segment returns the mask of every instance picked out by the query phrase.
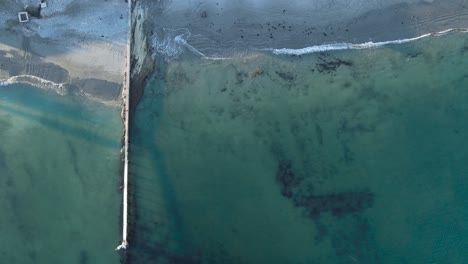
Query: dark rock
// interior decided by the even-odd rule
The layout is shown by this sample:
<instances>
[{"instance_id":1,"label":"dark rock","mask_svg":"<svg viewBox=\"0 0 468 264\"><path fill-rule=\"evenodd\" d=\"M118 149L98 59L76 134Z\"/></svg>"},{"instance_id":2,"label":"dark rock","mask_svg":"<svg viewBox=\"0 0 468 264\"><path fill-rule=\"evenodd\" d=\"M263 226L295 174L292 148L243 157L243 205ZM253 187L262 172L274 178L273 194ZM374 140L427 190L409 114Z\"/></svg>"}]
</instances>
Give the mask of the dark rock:
<instances>
[{"instance_id":1,"label":"dark rock","mask_svg":"<svg viewBox=\"0 0 468 264\"><path fill-rule=\"evenodd\" d=\"M206 11L202 11L200 15L201 18L207 18L208 16L207 12Z\"/></svg>"}]
</instances>

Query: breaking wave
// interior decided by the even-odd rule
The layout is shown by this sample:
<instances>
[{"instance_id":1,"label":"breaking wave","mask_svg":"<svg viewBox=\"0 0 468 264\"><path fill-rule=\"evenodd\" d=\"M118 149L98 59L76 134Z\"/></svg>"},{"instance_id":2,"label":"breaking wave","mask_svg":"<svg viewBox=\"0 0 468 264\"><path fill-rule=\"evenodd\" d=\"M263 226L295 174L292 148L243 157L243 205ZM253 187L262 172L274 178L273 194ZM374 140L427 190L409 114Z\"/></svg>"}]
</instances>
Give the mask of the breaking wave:
<instances>
[{"instance_id":1,"label":"breaking wave","mask_svg":"<svg viewBox=\"0 0 468 264\"><path fill-rule=\"evenodd\" d=\"M279 49L269 48L254 49L258 51L266 51L271 52L276 55L302 55L319 52L345 50L356 49L366 49L379 47L394 44L402 44L430 37L436 37L455 32L468 33L468 28L452 28L442 31L424 34L416 37L394 40L378 42L350 43L336 43L317 45L307 47L298 49L283 48ZM152 41L154 52L152 56L161 55L173 58L186 51L189 51L205 59L212 60L226 60L235 58L237 56L226 56L206 55L198 50L188 43L188 39L192 36L189 30L184 28L180 29L171 29L163 28L160 33L153 35Z\"/></svg>"},{"instance_id":2,"label":"breaking wave","mask_svg":"<svg viewBox=\"0 0 468 264\"><path fill-rule=\"evenodd\" d=\"M27 84L47 90L52 90L61 95L63 95L67 94L67 90L65 86L65 83L57 83L47 80L35 76L29 75L18 75L5 80L0 80L0 86L5 86L17 83L20 83Z\"/></svg>"},{"instance_id":3,"label":"breaking wave","mask_svg":"<svg viewBox=\"0 0 468 264\"><path fill-rule=\"evenodd\" d=\"M365 49L370 48L379 47L392 44L402 44L433 36L441 36L451 32L457 32L468 33L468 28L453 28L437 32L424 34L413 38L395 40L379 42L368 42L356 44L350 43L342 43L326 44L307 47L299 49L290 49L286 48L278 49L263 49L269 51L277 55L301 55L320 52L329 51L339 50L358 49Z\"/></svg>"}]
</instances>

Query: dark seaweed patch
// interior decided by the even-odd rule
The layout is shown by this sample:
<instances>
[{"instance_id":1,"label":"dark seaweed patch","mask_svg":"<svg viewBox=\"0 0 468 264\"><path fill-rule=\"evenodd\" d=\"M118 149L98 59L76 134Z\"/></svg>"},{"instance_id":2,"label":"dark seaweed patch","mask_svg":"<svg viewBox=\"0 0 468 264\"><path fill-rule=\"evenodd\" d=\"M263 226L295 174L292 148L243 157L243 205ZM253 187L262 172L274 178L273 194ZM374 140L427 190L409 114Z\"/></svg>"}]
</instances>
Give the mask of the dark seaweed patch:
<instances>
[{"instance_id":1,"label":"dark seaweed patch","mask_svg":"<svg viewBox=\"0 0 468 264\"><path fill-rule=\"evenodd\" d=\"M354 191L344 192L322 195L310 195L294 199L294 205L305 208L310 217L315 218L319 217L322 213L330 213L336 217L342 217L346 215L362 211L373 206L374 200L374 194L366 190L364 191Z\"/></svg>"},{"instance_id":2,"label":"dark seaweed patch","mask_svg":"<svg viewBox=\"0 0 468 264\"><path fill-rule=\"evenodd\" d=\"M351 150L346 143L343 142L342 144L343 152L343 158L346 163L350 163L354 161L354 154Z\"/></svg>"},{"instance_id":3,"label":"dark seaweed patch","mask_svg":"<svg viewBox=\"0 0 468 264\"><path fill-rule=\"evenodd\" d=\"M374 194L368 190L365 189L360 191L349 191L317 195L313 193L313 186L309 186L308 190L304 192L300 186L305 180L304 176L296 174L293 170L292 162L289 160L283 159L279 161L277 174L276 178L281 187L281 194L285 197L292 200L294 206L305 209L306 213L313 219L317 219L322 213L330 213L332 216L339 217L360 212L372 207L374 203Z\"/></svg>"},{"instance_id":4,"label":"dark seaweed patch","mask_svg":"<svg viewBox=\"0 0 468 264\"><path fill-rule=\"evenodd\" d=\"M241 72L237 72L236 75L236 84L240 84L244 81L243 78L243 73Z\"/></svg>"},{"instance_id":5,"label":"dark seaweed patch","mask_svg":"<svg viewBox=\"0 0 468 264\"><path fill-rule=\"evenodd\" d=\"M296 175L292 170L292 164L290 160L281 160L279 163L277 178L281 185L281 191L282 195L288 198L291 198L293 193L293 189L299 185L303 179L303 177L301 176Z\"/></svg>"},{"instance_id":6,"label":"dark seaweed patch","mask_svg":"<svg viewBox=\"0 0 468 264\"><path fill-rule=\"evenodd\" d=\"M461 48L461 53L463 54L468 53L468 45L466 45Z\"/></svg>"},{"instance_id":7,"label":"dark seaweed patch","mask_svg":"<svg viewBox=\"0 0 468 264\"><path fill-rule=\"evenodd\" d=\"M347 81L343 83L343 87L346 88L348 88L352 86L352 83L348 81Z\"/></svg>"},{"instance_id":8,"label":"dark seaweed patch","mask_svg":"<svg viewBox=\"0 0 468 264\"><path fill-rule=\"evenodd\" d=\"M288 72L283 72L275 71L276 74L283 79L287 81L293 81L294 79L294 75L292 73Z\"/></svg>"},{"instance_id":9,"label":"dark seaweed patch","mask_svg":"<svg viewBox=\"0 0 468 264\"><path fill-rule=\"evenodd\" d=\"M82 264L88 264L89 262L89 257L88 253L85 250L81 250L79 256L79 263Z\"/></svg>"},{"instance_id":10,"label":"dark seaweed patch","mask_svg":"<svg viewBox=\"0 0 468 264\"><path fill-rule=\"evenodd\" d=\"M323 132L321 127L317 124L315 124L315 128L316 132L317 140L321 146L322 144L323 146Z\"/></svg>"},{"instance_id":11,"label":"dark seaweed patch","mask_svg":"<svg viewBox=\"0 0 468 264\"><path fill-rule=\"evenodd\" d=\"M408 53L407 56L411 58L415 58L423 54L420 52L414 52L412 53Z\"/></svg>"},{"instance_id":12,"label":"dark seaweed patch","mask_svg":"<svg viewBox=\"0 0 468 264\"><path fill-rule=\"evenodd\" d=\"M321 73L325 72L326 73L331 73L336 71L340 66L344 65L349 67L353 65L353 62L346 60L339 59L337 58L329 60L325 59L325 55L320 57L320 62L316 64L317 70Z\"/></svg>"}]
</instances>

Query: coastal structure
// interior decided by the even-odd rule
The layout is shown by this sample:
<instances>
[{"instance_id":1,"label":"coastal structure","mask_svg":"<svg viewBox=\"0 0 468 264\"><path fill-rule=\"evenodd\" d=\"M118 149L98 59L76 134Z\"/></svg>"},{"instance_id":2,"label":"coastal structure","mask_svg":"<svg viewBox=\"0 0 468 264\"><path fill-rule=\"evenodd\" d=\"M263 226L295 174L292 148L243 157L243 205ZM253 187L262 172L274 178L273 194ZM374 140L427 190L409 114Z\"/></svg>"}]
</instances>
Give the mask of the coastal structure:
<instances>
[{"instance_id":1,"label":"coastal structure","mask_svg":"<svg viewBox=\"0 0 468 264\"><path fill-rule=\"evenodd\" d=\"M47 1L45 0L40 0L40 8L42 9L47 7Z\"/></svg>"},{"instance_id":2,"label":"coastal structure","mask_svg":"<svg viewBox=\"0 0 468 264\"><path fill-rule=\"evenodd\" d=\"M19 12L18 14L18 18L20 23L24 23L29 21L29 17L27 12Z\"/></svg>"},{"instance_id":3,"label":"coastal structure","mask_svg":"<svg viewBox=\"0 0 468 264\"><path fill-rule=\"evenodd\" d=\"M130 63L131 39L131 31L129 31L129 35L127 39L126 62L126 69L124 77L125 79L123 84L122 95L122 112L121 114L124 125L123 138L123 183L122 190L123 188L122 223L122 240L120 245L115 250L126 249L128 245L127 234L128 236L128 184L129 142L129 114L130 98L129 94L130 84L130 69L131 61ZM131 2L133 1L128 1L128 5L129 19L131 16ZM131 19L128 20L129 28L131 28Z\"/></svg>"}]
</instances>

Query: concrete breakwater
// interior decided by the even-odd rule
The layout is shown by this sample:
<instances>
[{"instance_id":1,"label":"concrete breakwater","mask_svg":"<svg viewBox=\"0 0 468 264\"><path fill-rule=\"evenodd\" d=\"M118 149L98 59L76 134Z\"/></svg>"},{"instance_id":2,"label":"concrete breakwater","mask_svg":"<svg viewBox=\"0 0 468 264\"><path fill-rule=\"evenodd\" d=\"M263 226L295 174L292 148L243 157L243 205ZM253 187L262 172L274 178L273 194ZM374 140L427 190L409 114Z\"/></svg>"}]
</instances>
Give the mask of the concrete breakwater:
<instances>
[{"instance_id":1,"label":"concrete breakwater","mask_svg":"<svg viewBox=\"0 0 468 264\"><path fill-rule=\"evenodd\" d=\"M122 93L122 110L121 115L123 123L122 152L122 166L123 182L122 189L123 193L122 208L122 239L121 243L115 250L126 249L131 239L132 230L131 226L135 217L132 186L129 182L129 165L130 141L131 119L140 100L144 92L145 82L149 75L153 72L154 66L154 62L149 54L150 48L150 43L146 36L148 26L145 21L146 13L145 9L137 2L133 1L129 1L129 29L130 27L127 49L127 55L126 68ZM121 262L126 264L128 258L127 254L123 252Z\"/></svg>"}]
</instances>

